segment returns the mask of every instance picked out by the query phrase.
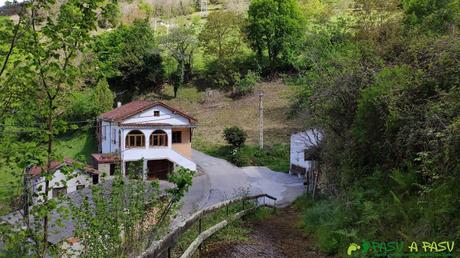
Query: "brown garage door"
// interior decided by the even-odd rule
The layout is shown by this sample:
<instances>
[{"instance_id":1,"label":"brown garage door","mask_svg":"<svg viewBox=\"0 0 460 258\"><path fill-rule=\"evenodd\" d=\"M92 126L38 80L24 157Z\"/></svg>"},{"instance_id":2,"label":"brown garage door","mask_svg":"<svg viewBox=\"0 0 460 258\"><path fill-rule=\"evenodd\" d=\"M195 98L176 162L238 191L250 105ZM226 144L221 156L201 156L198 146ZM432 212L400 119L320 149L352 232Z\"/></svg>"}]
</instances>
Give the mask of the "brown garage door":
<instances>
[{"instance_id":1,"label":"brown garage door","mask_svg":"<svg viewBox=\"0 0 460 258\"><path fill-rule=\"evenodd\" d=\"M147 162L148 168L148 178L149 180L158 179L163 180L167 179L167 174L173 170L173 163L168 160L164 159L162 160L150 160Z\"/></svg>"}]
</instances>

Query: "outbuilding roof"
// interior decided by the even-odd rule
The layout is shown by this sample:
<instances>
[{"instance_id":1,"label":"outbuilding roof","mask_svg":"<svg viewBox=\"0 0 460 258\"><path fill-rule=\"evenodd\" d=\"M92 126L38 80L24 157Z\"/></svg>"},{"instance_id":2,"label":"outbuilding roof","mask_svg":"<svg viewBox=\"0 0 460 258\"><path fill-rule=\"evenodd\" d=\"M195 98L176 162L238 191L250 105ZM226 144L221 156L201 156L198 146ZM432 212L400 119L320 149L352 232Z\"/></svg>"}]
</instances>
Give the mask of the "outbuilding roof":
<instances>
[{"instance_id":1,"label":"outbuilding roof","mask_svg":"<svg viewBox=\"0 0 460 258\"><path fill-rule=\"evenodd\" d=\"M100 115L99 119L112 122L113 121L120 121L125 119L131 116L135 115L155 106L161 106L170 110L174 113L178 114L189 119L192 124L198 121L194 118L179 110L172 107L161 102L156 102L145 100L136 100L116 108Z\"/></svg>"},{"instance_id":2,"label":"outbuilding roof","mask_svg":"<svg viewBox=\"0 0 460 258\"><path fill-rule=\"evenodd\" d=\"M91 155L95 161L99 164L104 163L115 163L120 161L120 159L119 154L115 153L96 153Z\"/></svg>"},{"instance_id":3,"label":"outbuilding roof","mask_svg":"<svg viewBox=\"0 0 460 258\"><path fill-rule=\"evenodd\" d=\"M64 166L72 166L76 161L73 160L68 158L64 158L64 161L62 162L54 160L50 162L50 170L53 171L58 169ZM35 165L27 169L27 171L30 175L34 177L38 176L42 173L43 169L42 167ZM82 168L83 171L92 174L99 174L99 171L91 167L87 166L86 166ZM45 164L44 168L48 167Z\"/></svg>"}]
</instances>

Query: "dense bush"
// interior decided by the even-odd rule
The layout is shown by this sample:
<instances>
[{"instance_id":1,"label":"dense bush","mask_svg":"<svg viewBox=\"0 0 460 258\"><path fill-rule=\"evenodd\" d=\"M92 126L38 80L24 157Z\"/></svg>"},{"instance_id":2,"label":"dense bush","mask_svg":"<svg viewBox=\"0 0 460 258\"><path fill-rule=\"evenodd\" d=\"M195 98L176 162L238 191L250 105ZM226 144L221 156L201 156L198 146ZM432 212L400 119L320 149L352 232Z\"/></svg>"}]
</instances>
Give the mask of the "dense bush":
<instances>
[{"instance_id":1,"label":"dense bush","mask_svg":"<svg viewBox=\"0 0 460 258\"><path fill-rule=\"evenodd\" d=\"M235 148L237 148L241 146L245 143L247 137L247 133L242 129L236 126L232 126L234 127L226 127L223 132L224 138L227 142L229 144Z\"/></svg>"},{"instance_id":2,"label":"dense bush","mask_svg":"<svg viewBox=\"0 0 460 258\"><path fill-rule=\"evenodd\" d=\"M259 146L247 144L238 148L234 148L231 146L216 146L203 150L210 155L216 156L227 160L238 166L265 166L275 171L284 172L288 172L290 167L289 156L289 145L285 144L277 144L273 146L267 146L261 150Z\"/></svg>"},{"instance_id":3,"label":"dense bush","mask_svg":"<svg viewBox=\"0 0 460 258\"><path fill-rule=\"evenodd\" d=\"M130 101L135 94L143 93L148 90L160 90L165 78L162 58L159 53L156 43L153 30L148 22L144 21L136 21L131 25L122 25L114 30L102 33L96 37L92 48L100 65L99 72L108 79L111 89L117 93L117 97L124 102Z\"/></svg>"},{"instance_id":4,"label":"dense bush","mask_svg":"<svg viewBox=\"0 0 460 258\"><path fill-rule=\"evenodd\" d=\"M126 175L131 179L143 179L143 166L144 160L142 159L140 160L127 162L126 165Z\"/></svg>"},{"instance_id":5,"label":"dense bush","mask_svg":"<svg viewBox=\"0 0 460 258\"><path fill-rule=\"evenodd\" d=\"M254 88L259 79L259 75L251 71L250 71L241 79L238 78L235 84L235 88L234 95L238 97L247 95L254 92Z\"/></svg>"},{"instance_id":6,"label":"dense bush","mask_svg":"<svg viewBox=\"0 0 460 258\"><path fill-rule=\"evenodd\" d=\"M253 0L250 4L248 12L248 16L247 37L253 50L257 53L260 63L263 63L264 54L268 53L269 66L272 70L281 64L287 64L296 51L302 37L305 24L304 18L296 0Z\"/></svg>"},{"instance_id":7,"label":"dense bush","mask_svg":"<svg viewBox=\"0 0 460 258\"><path fill-rule=\"evenodd\" d=\"M113 107L114 99L114 95L109 88L107 81L105 79L101 79L96 86L87 88L82 91L79 91L72 94L69 101L70 102L66 109L66 117L68 121L90 121L102 113L108 111Z\"/></svg>"},{"instance_id":8,"label":"dense bush","mask_svg":"<svg viewBox=\"0 0 460 258\"><path fill-rule=\"evenodd\" d=\"M460 11L460 2L457 0L433 0L429 1L415 0L402 0L402 5L406 14L405 18L405 22L409 25L425 30L430 29L434 32L444 32L454 23L459 24L458 14Z\"/></svg>"},{"instance_id":9,"label":"dense bush","mask_svg":"<svg viewBox=\"0 0 460 258\"><path fill-rule=\"evenodd\" d=\"M421 241L425 239L455 239L459 237L458 229L460 222L456 213L460 211L459 197L458 185L460 181L455 175L460 172L460 164L458 128L460 117L460 88L458 30L446 32L446 28L456 28L459 15L451 10L456 8L457 1L403 1L403 5L382 11L381 1L367 1L359 7L367 15L354 17L358 22L352 34L343 37L339 40L327 29L316 31L317 38L306 43L302 53L304 70L295 80L299 84L297 98L293 103L292 113L304 116L307 126L322 128L325 133L325 140L321 155L321 169L326 182L322 187L327 196L319 201L306 204L309 208L304 211L306 230L314 235L321 249L328 253L338 253L343 255L349 243L369 239L377 241ZM376 17L390 17L378 23L373 22Z\"/></svg>"}]
</instances>

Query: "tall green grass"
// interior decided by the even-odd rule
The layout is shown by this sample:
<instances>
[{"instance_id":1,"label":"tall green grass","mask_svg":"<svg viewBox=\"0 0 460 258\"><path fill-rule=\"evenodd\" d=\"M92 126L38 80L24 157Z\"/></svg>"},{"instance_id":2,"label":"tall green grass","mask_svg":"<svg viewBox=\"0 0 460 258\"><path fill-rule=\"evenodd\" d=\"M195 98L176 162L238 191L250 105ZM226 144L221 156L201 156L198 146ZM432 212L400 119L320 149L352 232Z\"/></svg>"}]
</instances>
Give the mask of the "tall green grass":
<instances>
[{"instance_id":1,"label":"tall green grass","mask_svg":"<svg viewBox=\"0 0 460 258\"><path fill-rule=\"evenodd\" d=\"M321 196L314 200L309 196L304 196L298 199L295 205L301 209L303 229L312 236L321 251L330 254L338 254L345 257L347 248L350 243L360 243L364 240L381 242L402 241L406 243L427 241L431 242L450 241L456 241L460 236L460 216L458 216L460 209L458 198L460 191L459 187L453 187L457 180L453 179L447 184L432 185L429 189L411 182L417 171L410 171L402 172L398 170L386 173L376 172L374 177L356 178L355 184L351 185L338 196ZM454 258L460 254L460 249L456 248L453 254ZM376 184L381 184L386 182L384 187L376 188Z\"/></svg>"},{"instance_id":2,"label":"tall green grass","mask_svg":"<svg viewBox=\"0 0 460 258\"><path fill-rule=\"evenodd\" d=\"M276 144L272 146L267 146L261 150L257 145L245 145L240 147L235 153L231 146L227 145L202 146L200 150L212 156L222 158L238 166L265 166L275 171L282 172L288 172L290 167L289 158L289 146L286 144Z\"/></svg>"}]
</instances>

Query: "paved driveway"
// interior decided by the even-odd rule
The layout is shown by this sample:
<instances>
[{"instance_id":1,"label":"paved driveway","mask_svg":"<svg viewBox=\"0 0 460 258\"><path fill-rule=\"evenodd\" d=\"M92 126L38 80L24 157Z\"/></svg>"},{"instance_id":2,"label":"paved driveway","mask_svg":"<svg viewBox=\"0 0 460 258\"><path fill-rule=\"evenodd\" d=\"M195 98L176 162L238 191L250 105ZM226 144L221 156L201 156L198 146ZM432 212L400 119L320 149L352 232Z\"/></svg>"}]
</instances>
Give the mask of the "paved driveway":
<instances>
[{"instance_id":1,"label":"paved driveway","mask_svg":"<svg viewBox=\"0 0 460 258\"><path fill-rule=\"evenodd\" d=\"M277 198L277 206L285 206L289 204L299 196L303 194L303 180L285 173L276 172L264 167L249 167L239 168L228 162L222 159L212 157L201 152L193 150L192 159L205 173L194 177L192 187L183 199L183 205L180 213L184 218L190 213L200 209L230 198L247 193L251 194L266 193Z\"/></svg>"}]
</instances>

